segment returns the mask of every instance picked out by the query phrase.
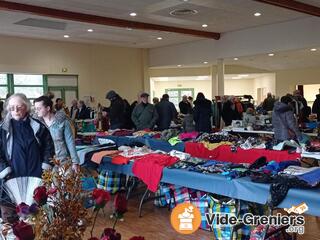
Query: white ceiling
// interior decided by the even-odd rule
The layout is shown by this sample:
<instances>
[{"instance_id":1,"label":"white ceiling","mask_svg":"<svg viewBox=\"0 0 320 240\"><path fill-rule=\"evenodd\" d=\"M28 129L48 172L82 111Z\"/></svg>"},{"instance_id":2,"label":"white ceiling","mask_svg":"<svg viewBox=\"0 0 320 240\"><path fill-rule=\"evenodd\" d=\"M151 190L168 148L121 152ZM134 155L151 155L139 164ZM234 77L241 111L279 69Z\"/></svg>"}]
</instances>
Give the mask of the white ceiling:
<instances>
[{"instance_id":1,"label":"white ceiling","mask_svg":"<svg viewBox=\"0 0 320 240\"><path fill-rule=\"evenodd\" d=\"M128 0L14 0L13 2L22 3L89 14L170 26L223 33L277 23L310 17L308 15L261 3L251 0ZM115 27L82 23L38 16L26 13L16 12L16 13L0 10L0 35L26 37L73 42L94 43L139 48L154 48L202 40L202 38L174 33L120 28ZM320 40L317 52L312 52L308 49L302 49L286 52L276 52L274 57L270 57L266 54L242 57L237 61L230 59L225 59L225 64L247 66L272 71L288 69L320 66ZM66 25L64 30L18 25L14 23L28 19L48 20ZM199 11L196 15L179 17L170 15L171 11L177 9L189 9ZM298 0L305 3L320 7L320 0ZM259 17L252 16L255 12L259 12L263 15ZM135 17L129 16L130 11L139 14ZM208 28L202 28L201 24L208 24ZM206 66L200 61L197 66ZM71 37L67 39L63 38L66 34ZM87 29L94 29L91 34ZM215 61L207 64L216 65ZM163 40L157 40L159 36Z\"/></svg>"},{"instance_id":2,"label":"white ceiling","mask_svg":"<svg viewBox=\"0 0 320 240\"><path fill-rule=\"evenodd\" d=\"M10 2L15 2L71 11L96 15L163 25L222 33L232 31L281 22L307 17L309 15L249 0L164 0L64 0L16 0ZM0 34L5 35L49 39L66 41L62 36L66 34L71 36L67 41L77 42L98 43L116 45L129 47L148 48L152 48L200 40L201 38L186 35L171 33L150 31L134 30L129 30L121 28L95 25L41 17L25 13L14 13L0 10ZM67 23L65 30L57 30L44 28L20 26L13 24L28 18L45 19ZM198 11L197 15L179 17L168 14L174 9L190 9ZM319 0L301 0L300 1L320 6ZM135 12L139 15L135 17L129 17L129 12ZM252 16L256 12L261 12L263 16L257 17ZM94 29L93 33L86 32L88 28ZM208 28L202 28L201 24L208 24ZM157 37L162 37L162 40L157 40Z\"/></svg>"},{"instance_id":3,"label":"white ceiling","mask_svg":"<svg viewBox=\"0 0 320 240\"><path fill-rule=\"evenodd\" d=\"M233 58L224 59L225 65L236 65L248 67L257 69L257 71L264 70L260 72L271 71L269 72L287 69L307 68L316 67L320 66L320 46L315 46L316 51L310 51L310 48L306 49L302 49L291 51L276 52L273 57L268 55L269 54L247 56L243 57L239 57L237 61ZM217 61L212 62L208 62L189 65L179 65L169 66L153 67L153 69L179 68L202 67L207 67L211 65L217 65ZM228 77L234 77L233 75L229 74Z\"/></svg>"},{"instance_id":4,"label":"white ceiling","mask_svg":"<svg viewBox=\"0 0 320 240\"><path fill-rule=\"evenodd\" d=\"M239 58L236 62L234 59L225 59L225 64L230 65L239 65L261 69L270 71L274 71L286 69L304 68L315 67L320 66L320 46L316 47L317 51L310 51L310 49L301 49L293 51L287 51L274 53L274 56L269 56L268 54L251 56L243 57Z\"/></svg>"}]
</instances>

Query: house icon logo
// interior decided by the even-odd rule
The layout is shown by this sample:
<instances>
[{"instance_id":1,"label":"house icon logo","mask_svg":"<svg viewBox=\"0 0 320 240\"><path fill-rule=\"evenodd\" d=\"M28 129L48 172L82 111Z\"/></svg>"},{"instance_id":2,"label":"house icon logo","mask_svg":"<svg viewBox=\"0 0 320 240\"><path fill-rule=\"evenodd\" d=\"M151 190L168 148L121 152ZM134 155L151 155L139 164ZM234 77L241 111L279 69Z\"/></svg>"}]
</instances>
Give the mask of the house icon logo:
<instances>
[{"instance_id":1,"label":"house icon logo","mask_svg":"<svg viewBox=\"0 0 320 240\"><path fill-rule=\"evenodd\" d=\"M191 234L196 231L197 231L201 223L201 214L198 208L193 205L194 204L186 203L181 203L183 204L179 204L172 210L171 217L171 223L173 227L178 233L185 234Z\"/></svg>"}]
</instances>

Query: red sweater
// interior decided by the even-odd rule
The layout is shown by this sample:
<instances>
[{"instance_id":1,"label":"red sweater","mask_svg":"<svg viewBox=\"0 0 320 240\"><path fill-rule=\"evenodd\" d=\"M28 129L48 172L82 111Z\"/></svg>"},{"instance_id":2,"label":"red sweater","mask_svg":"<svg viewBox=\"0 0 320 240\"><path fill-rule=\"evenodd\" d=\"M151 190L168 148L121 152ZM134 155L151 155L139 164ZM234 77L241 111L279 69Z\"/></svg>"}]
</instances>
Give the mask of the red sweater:
<instances>
[{"instance_id":1,"label":"red sweater","mask_svg":"<svg viewBox=\"0 0 320 240\"><path fill-rule=\"evenodd\" d=\"M169 166L177 162L178 158L169 156L170 155L158 154L149 154L147 155L135 158L135 161L133 165L132 170L133 174L144 182L147 186L150 191L156 192L157 188L162 176L162 172L164 167Z\"/></svg>"}]
</instances>

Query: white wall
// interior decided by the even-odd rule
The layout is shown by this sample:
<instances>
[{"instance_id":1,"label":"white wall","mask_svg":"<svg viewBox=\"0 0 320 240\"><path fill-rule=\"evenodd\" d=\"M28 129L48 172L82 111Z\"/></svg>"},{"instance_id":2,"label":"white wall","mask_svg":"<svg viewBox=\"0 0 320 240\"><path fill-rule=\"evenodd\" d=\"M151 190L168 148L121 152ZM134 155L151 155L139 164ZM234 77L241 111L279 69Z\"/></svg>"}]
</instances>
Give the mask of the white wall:
<instances>
[{"instance_id":1,"label":"white wall","mask_svg":"<svg viewBox=\"0 0 320 240\"><path fill-rule=\"evenodd\" d=\"M312 105L315 99L316 99L316 95L319 94L320 84L313 84L309 85L304 85L304 96L307 101L309 106L312 107Z\"/></svg>"},{"instance_id":2,"label":"white wall","mask_svg":"<svg viewBox=\"0 0 320 240\"><path fill-rule=\"evenodd\" d=\"M244 79L225 79L224 86L224 91L225 95L242 95L246 94L254 96L255 91L254 86L254 79L246 78L242 78Z\"/></svg>"},{"instance_id":3,"label":"white wall","mask_svg":"<svg viewBox=\"0 0 320 240\"><path fill-rule=\"evenodd\" d=\"M193 88L195 97L196 97L197 93L202 91L207 99L211 99L212 98L211 89L211 81L209 80L198 80L190 81L192 80L182 81L175 81L169 80L171 81L154 81L154 87L155 97L159 97L159 100L164 93L165 93L165 89L174 88Z\"/></svg>"},{"instance_id":4,"label":"white wall","mask_svg":"<svg viewBox=\"0 0 320 240\"><path fill-rule=\"evenodd\" d=\"M95 97L97 102L106 103L105 97L106 91L113 89L130 101L136 99L137 92L143 89L144 70L143 61L143 54L141 49L127 48L117 47L102 45L84 44L65 42L23 38L5 37L0 37L0 72L11 73L26 73L49 74L62 74L62 67L67 68L68 72L63 74L71 74L78 75L79 96L81 98L86 95L90 95Z\"/></svg>"},{"instance_id":5,"label":"white wall","mask_svg":"<svg viewBox=\"0 0 320 240\"><path fill-rule=\"evenodd\" d=\"M310 68L294 69L278 71L276 73L276 95L278 96L282 96L288 93L292 93L295 89L295 86L298 85L316 84L320 84L320 70L319 66L314 68Z\"/></svg>"},{"instance_id":6,"label":"white wall","mask_svg":"<svg viewBox=\"0 0 320 240\"><path fill-rule=\"evenodd\" d=\"M253 96L256 101L258 98L257 93L257 89L259 88L263 88L264 90L264 94L262 97L262 101L265 97L266 98L268 92L271 92L274 96L276 92L275 85L276 85L275 74L264 74L254 79L254 86L255 92ZM259 100L255 103L260 104Z\"/></svg>"}]
</instances>

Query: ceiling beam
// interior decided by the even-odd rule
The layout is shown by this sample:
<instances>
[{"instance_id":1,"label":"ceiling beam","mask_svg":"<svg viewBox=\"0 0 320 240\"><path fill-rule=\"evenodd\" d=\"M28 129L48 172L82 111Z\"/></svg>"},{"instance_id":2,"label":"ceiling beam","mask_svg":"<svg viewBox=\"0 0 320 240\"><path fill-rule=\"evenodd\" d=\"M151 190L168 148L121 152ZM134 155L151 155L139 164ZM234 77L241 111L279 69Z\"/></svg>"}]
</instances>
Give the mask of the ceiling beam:
<instances>
[{"instance_id":1,"label":"ceiling beam","mask_svg":"<svg viewBox=\"0 0 320 240\"><path fill-rule=\"evenodd\" d=\"M0 9L8 11L15 11L33 14L36 15L54 18L74 21L79 22L102 25L125 28L129 28L145 30L160 31L170 32L189 35L206 38L214 39L218 40L220 37L220 33L203 31L183 28L162 25L146 23L113 18L106 17L87 14L81 13L42 7L31 5L5 1L0 0Z\"/></svg>"},{"instance_id":2,"label":"ceiling beam","mask_svg":"<svg viewBox=\"0 0 320 240\"><path fill-rule=\"evenodd\" d=\"M276 6L292 10L303 13L315 16L320 17L320 7L315 6L297 1L293 0L252 0L255 1L260 2Z\"/></svg>"}]
</instances>

